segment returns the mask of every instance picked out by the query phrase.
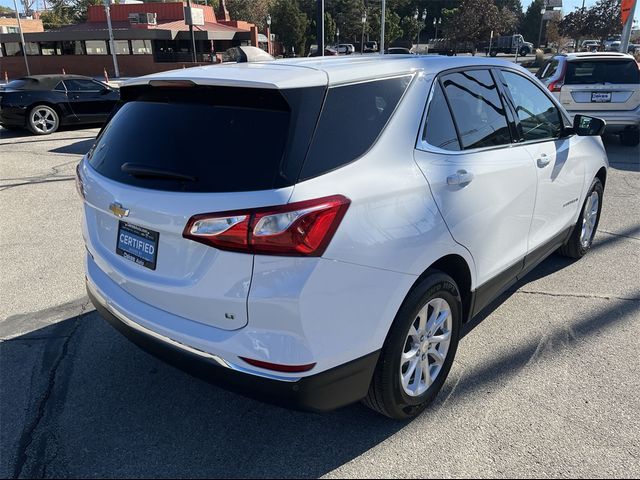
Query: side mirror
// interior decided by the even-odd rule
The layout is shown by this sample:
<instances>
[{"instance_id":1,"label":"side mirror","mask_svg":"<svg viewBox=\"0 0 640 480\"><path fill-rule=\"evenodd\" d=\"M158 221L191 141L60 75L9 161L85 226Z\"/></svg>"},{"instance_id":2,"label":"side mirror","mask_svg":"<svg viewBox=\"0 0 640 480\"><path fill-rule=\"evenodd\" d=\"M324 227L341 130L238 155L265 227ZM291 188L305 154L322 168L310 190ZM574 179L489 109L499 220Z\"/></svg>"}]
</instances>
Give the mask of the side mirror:
<instances>
[{"instance_id":1,"label":"side mirror","mask_svg":"<svg viewBox=\"0 0 640 480\"><path fill-rule=\"evenodd\" d=\"M599 136L603 134L607 123L601 119L584 115L578 114L574 116L573 127L573 131L579 136Z\"/></svg>"}]
</instances>

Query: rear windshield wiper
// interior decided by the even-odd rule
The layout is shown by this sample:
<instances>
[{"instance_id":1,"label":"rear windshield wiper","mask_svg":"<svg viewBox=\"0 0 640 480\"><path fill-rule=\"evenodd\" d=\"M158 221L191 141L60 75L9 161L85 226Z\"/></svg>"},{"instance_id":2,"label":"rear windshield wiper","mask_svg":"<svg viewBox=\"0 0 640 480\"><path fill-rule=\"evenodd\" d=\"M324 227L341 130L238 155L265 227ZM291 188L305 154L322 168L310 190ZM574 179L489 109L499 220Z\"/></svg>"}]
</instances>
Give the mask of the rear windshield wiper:
<instances>
[{"instance_id":1,"label":"rear windshield wiper","mask_svg":"<svg viewBox=\"0 0 640 480\"><path fill-rule=\"evenodd\" d=\"M194 182L197 182L197 177L190 175L157 168L147 165L128 163L128 162L121 165L121 171L135 177L144 178L152 178L169 179Z\"/></svg>"}]
</instances>

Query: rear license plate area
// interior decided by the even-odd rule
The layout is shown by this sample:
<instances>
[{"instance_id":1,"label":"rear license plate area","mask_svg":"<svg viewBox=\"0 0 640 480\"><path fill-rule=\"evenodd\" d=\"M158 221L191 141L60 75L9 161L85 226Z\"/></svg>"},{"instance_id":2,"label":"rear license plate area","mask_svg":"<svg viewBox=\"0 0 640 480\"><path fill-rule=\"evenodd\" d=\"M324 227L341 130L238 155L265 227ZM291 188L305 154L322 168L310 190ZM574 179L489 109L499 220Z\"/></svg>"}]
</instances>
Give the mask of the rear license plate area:
<instances>
[{"instance_id":1,"label":"rear license plate area","mask_svg":"<svg viewBox=\"0 0 640 480\"><path fill-rule=\"evenodd\" d=\"M156 267L159 233L124 221L119 221L116 251L117 254L137 264L153 270L157 269Z\"/></svg>"},{"instance_id":2,"label":"rear license plate area","mask_svg":"<svg viewBox=\"0 0 640 480\"><path fill-rule=\"evenodd\" d=\"M611 92L592 92L591 95L591 102L594 103L606 103L611 102L611 98L612 96Z\"/></svg>"}]
</instances>

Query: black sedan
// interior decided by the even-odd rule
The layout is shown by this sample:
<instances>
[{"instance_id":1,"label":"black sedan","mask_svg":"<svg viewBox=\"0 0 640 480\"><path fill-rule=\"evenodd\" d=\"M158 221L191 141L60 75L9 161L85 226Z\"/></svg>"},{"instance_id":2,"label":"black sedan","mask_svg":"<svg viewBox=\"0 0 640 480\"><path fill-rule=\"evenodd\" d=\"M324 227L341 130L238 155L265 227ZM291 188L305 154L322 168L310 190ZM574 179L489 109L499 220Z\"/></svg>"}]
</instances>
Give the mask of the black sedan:
<instances>
[{"instance_id":1,"label":"black sedan","mask_svg":"<svg viewBox=\"0 0 640 480\"><path fill-rule=\"evenodd\" d=\"M9 129L28 128L33 134L44 135L54 133L61 125L84 124L99 124L105 121L119 99L119 91L89 77L73 75L33 75L9 82L0 92L0 126Z\"/></svg>"}]
</instances>

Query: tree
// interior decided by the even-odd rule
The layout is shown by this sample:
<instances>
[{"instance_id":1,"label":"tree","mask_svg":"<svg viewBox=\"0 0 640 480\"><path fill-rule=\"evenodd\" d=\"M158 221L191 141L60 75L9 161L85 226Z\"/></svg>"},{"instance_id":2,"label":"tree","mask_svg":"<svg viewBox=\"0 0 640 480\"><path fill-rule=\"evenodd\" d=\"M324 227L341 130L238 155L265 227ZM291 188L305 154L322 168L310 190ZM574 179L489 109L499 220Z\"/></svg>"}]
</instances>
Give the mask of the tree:
<instances>
[{"instance_id":1,"label":"tree","mask_svg":"<svg viewBox=\"0 0 640 480\"><path fill-rule=\"evenodd\" d=\"M395 40L403 37L404 33L400 25L401 21L400 16L390 9L386 9L385 34L385 45L388 46ZM372 38L379 41L381 29L381 13L379 9L376 11L371 12L368 18L368 31Z\"/></svg>"},{"instance_id":2,"label":"tree","mask_svg":"<svg viewBox=\"0 0 640 480\"><path fill-rule=\"evenodd\" d=\"M300 54L304 52L305 46L305 37L309 21L307 15L301 10L297 0L276 0L272 8L272 31L277 34L280 40L289 52L293 46L296 53Z\"/></svg>"},{"instance_id":3,"label":"tree","mask_svg":"<svg viewBox=\"0 0 640 480\"><path fill-rule=\"evenodd\" d=\"M502 7L499 11L499 23L498 32L503 35L515 34L519 24L522 13L521 11L519 16L513 11L507 7Z\"/></svg>"},{"instance_id":4,"label":"tree","mask_svg":"<svg viewBox=\"0 0 640 480\"><path fill-rule=\"evenodd\" d=\"M245 21L257 25L260 29L264 29L266 24L266 18L275 2L272 0L227 0L227 8L232 19Z\"/></svg>"},{"instance_id":5,"label":"tree","mask_svg":"<svg viewBox=\"0 0 640 480\"><path fill-rule=\"evenodd\" d=\"M403 38L412 42L416 40L420 30L424 27L424 23L421 18L415 19L413 15L404 17L401 21L401 25L403 32Z\"/></svg>"},{"instance_id":6,"label":"tree","mask_svg":"<svg viewBox=\"0 0 640 480\"><path fill-rule=\"evenodd\" d=\"M491 31L494 31L494 35L499 32L503 26L498 7L494 4L492 0L463 0L462 4L457 8L443 10L443 29L446 36L459 42L476 42L488 41Z\"/></svg>"},{"instance_id":7,"label":"tree","mask_svg":"<svg viewBox=\"0 0 640 480\"><path fill-rule=\"evenodd\" d=\"M536 44L538 38L540 26L542 19L542 15L540 12L544 5L544 0L534 0L527 9L521 22L519 30L525 40Z\"/></svg>"},{"instance_id":8,"label":"tree","mask_svg":"<svg viewBox=\"0 0 640 480\"><path fill-rule=\"evenodd\" d=\"M598 39L605 40L610 36L617 33L621 30L621 17L620 0L599 0L592 8L579 9L566 15L558 25L559 32L561 35L576 39L583 37L590 37Z\"/></svg>"},{"instance_id":9,"label":"tree","mask_svg":"<svg viewBox=\"0 0 640 480\"><path fill-rule=\"evenodd\" d=\"M11 8L0 5L0 16L15 16L15 11Z\"/></svg>"}]
</instances>

